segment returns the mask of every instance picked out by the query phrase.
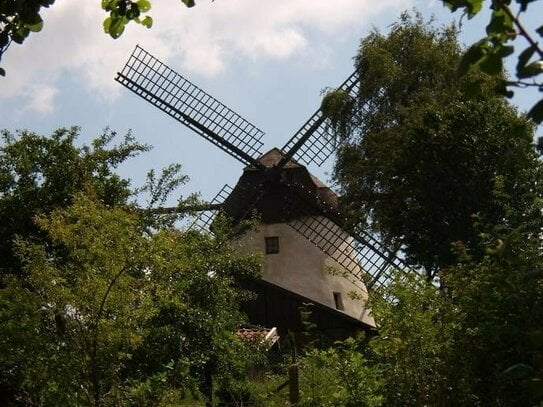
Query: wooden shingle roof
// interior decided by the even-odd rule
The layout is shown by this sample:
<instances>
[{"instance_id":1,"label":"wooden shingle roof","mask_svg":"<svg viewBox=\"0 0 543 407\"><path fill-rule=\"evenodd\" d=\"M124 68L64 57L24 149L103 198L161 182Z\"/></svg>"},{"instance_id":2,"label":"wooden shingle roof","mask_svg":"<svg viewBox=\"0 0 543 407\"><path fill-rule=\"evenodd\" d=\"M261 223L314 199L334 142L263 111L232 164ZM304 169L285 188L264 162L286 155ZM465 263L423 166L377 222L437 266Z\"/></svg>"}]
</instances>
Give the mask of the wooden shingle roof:
<instances>
[{"instance_id":1,"label":"wooden shingle roof","mask_svg":"<svg viewBox=\"0 0 543 407\"><path fill-rule=\"evenodd\" d=\"M264 223L281 223L299 216L319 215L323 212L323 208L338 210L338 198L336 194L316 177L309 173L306 167L291 159L281 170L275 166L282 159L283 155L279 149L274 148L258 159L267 168L261 169L251 166L246 167L229 197L224 201L223 208L226 215L236 220L246 217L251 211L256 210Z\"/></svg>"}]
</instances>

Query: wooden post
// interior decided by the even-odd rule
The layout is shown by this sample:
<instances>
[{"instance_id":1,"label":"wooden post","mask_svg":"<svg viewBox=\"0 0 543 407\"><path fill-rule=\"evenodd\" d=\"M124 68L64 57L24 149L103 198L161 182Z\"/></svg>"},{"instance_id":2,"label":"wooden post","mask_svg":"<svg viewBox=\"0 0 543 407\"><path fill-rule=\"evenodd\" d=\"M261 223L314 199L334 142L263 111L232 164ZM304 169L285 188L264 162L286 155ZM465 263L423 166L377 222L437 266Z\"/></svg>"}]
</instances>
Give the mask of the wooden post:
<instances>
[{"instance_id":1,"label":"wooden post","mask_svg":"<svg viewBox=\"0 0 543 407\"><path fill-rule=\"evenodd\" d=\"M299 370L298 365L299 364L295 363L290 365L288 370L289 384L289 400L292 406L297 406L300 400L299 383Z\"/></svg>"},{"instance_id":2,"label":"wooden post","mask_svg":"<svg viewBox=\"0 0 543 407\"><path fill-rule=\"evenodd\" d=\"M288 368L288 375L289 397L290 404L293 406L298 406L300 400L299 381L299 367L297 361L297 349L295 337L293 333L289 331L287 339L291 347L291 363Z\"/></svg>"},{"instance_id":3,"label":"wooden post","mask_svg":"<svg viewBox=\"0 0 543 407\"><path fill-rule=\"evenodd\" d=\"M204 396L205 400L205 407L213 407L213 379L210 366L208 361L204 369L204 381L201 385L201 391Z\"/></svg>"}]
</instances>

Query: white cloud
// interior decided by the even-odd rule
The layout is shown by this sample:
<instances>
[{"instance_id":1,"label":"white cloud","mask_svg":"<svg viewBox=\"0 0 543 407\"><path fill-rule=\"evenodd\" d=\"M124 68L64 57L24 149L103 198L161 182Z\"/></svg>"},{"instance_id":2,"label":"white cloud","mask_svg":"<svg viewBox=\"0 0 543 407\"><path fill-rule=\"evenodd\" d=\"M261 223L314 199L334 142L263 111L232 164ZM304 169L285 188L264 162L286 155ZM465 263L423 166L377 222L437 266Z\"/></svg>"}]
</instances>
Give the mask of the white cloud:
<instances>
[{"instance_id":1,"label":"white cloud","mask_svg":"<svg viewBox=\"0 0 543 407\"><path fill-rule=\"evenodd\" d=\"M36 112L42 115L45 115L54 112L54 104L55 98L59 91L55 88L47 85L37 85L28 89L28 103L25 110L32 111Z\"/></svg>"},{"instance_id":2,"label":"white cloud","mask_svg":"<svg viewBox=\"0 0 543 407\"><path fill-rule=\"evenodd\" d=\"M13 45L2 61L9 78L2 80L0 98L27 97L26 109L46 114L53 111L56 88L64 77L69 76L82 82L91 94L105 101L113 101L120 90L111 77L121 68L135 43L139 43L161 59L179 61L182 69L212 76L226 70L232 60L242 58L253 62L257 61L327 55L326 49L319 53L319 41L327 37L331 40L363 24L369 25L376 16L387 11L395 11L408 7L412 0L346 0L326 1L304 0L276 0L272 1L234 0L201 1L192 9L185 9L178 0L154 0L151 14L155 22L151 31L131 23L121 38L114 41L103 33L101 22L105 15L96 2L59 0L44 13L45 27L41 33L31 35L23 46ZM315 66L322 62L315 60Z\"/></svg>"},{"instance_id":3,"label":"white cloud","mask_svg":"<svg viewBox=\"0 0 543 407\"><path fill-rule=\"evenodd\" d=\"M21 92L17 95L20 99L19 108L14 113L15 117L19 118L27 113L33 113L43 117L55 111L55 99L59 92L56 87L43 84L32 84L21 87Z\"/></svg>"}]
</instances>

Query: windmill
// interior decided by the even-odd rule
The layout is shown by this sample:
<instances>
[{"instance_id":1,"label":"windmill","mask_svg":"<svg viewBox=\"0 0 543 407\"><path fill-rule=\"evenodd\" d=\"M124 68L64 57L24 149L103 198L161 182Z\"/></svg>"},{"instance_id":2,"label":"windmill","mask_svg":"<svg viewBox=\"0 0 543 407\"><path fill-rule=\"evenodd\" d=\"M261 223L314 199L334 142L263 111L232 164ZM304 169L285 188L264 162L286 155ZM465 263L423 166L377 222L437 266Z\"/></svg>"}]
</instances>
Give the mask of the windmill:
<instances>
[{"instance_id":1,"label":"windmill","mask_svg":"<svg viewBox=\"0 0 543 407\"><path fill-rule=\"evenodd\" d=\"M298 307L308 302L315 305L313 312L317 324L337 339L357 329L374 327L374 321L365 305L369 291L390 282L392 269L406 267L395 251L389 250L371 233L346 233L340 213L337 195L307 170L308 165L322 165L336 148L333 138L329 136L329 122L319 108L281 149L275 148L262 155L264 132L157 59L138 45L115 80L245 165L242 175L234 188L225 186L210 203L210 208L219 209L235 221L240 221L256 210L262 219L258 230L249 233L233 243L243 250L265 252L262 280L250 287L258 293L258 299L246 310L251 321L268 326L278 326L283 332L300 330ZM353 94L357 92L358 74L355 70L338 89ZM206 229L214 216L206 211L197 220L196 225ZM357 293L360 298L352 299L350 293Z\"/></svg>"}]
</instances>

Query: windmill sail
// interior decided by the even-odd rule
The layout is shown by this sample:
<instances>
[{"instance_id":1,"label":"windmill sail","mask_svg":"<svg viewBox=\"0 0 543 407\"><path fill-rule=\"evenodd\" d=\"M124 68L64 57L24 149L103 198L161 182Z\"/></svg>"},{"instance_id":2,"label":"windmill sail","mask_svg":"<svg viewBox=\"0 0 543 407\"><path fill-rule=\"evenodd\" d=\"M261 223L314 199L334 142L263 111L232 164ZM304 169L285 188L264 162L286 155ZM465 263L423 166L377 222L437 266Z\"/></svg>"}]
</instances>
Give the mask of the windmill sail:
<instances>
[{"instance_id":1,"label":"windmill sail","mask_svg":"<svg viewBox=\"0 0 543 407\"><path fill-rule=\"evenodd\" d=\"M394 270L406 270L405 265L394 251L386 249L379 240L367 233L361 234L348 234L336 224L326 217L300 217L288 222L290 226L329 256L346 270L355 274L347 277L362 280L368 289L377 288L390 283Z\"/></svg>"},{"instance_id":2,"label":"windmill sail","mask_svg":"<svg viewBox=\"0 0 543 407\"><path fill-rule=\"evenodd\" d=\"M253 157L258 157L263 144L261 138L265 133L226 106L202 90L143 49L137 46L124 67L117 75L115 80L127 88L183 124L245 164L252 164L258 166L258 161Z\"/></svg>"},{"instance_id":3,"label":"windmill sail","mask_svg":"<svg viewBox=\"0 0 543 407\"><path fill-rule=\"evenodd\" d=\"M335 152L336 148L335 138L331 132L330 125L319 108L304 124L285 145L282 149L285 153L285 158L279 165L280 167L292 158L307 165L314 164L321 166L331 154ZM358 72L354 71L338 89L352 94L356 94L359 84Z\"/></svg>"},{"instance_id":4,"label":"windmill sail","mask_svg":"<svg viewBox=\"0 0 543 407\"><path fill-rule=\"evenodd\" d=\"M347 233L342 226L343 222L336 209L332 208L317 195L300 185L290 182L289 187L295 193L290 196L287 210L293 215L287 224L324 252L352 275L348 278L353 278L363 282L368 289L376 289L391 282L395 270L412 271L398 255L397 251L386 247L378 238L367 232L353 233ZM297 216L308 212L307 205L315 205L322 215L318 216Z\"/></svg>"},{"instance_id":5,"label":"windmill sail","mask_svg":"<svg viewBox=\"0 0 543 407\"><path fill-rule=\"evenodd\" d=\"M209 207L213 209L200 212L198 215L187 229L188 230L195 230L199 232L205 233L209 233L209 228L213 221L216 212L220 207L221 203L232 193L232 189L229 185L225 184L221 189L209 203Z\"/></svg>"}]
</instances>

